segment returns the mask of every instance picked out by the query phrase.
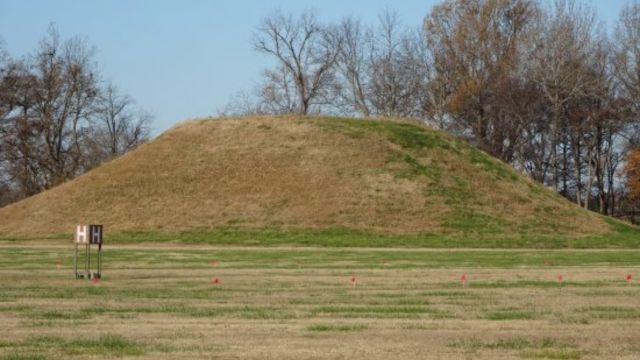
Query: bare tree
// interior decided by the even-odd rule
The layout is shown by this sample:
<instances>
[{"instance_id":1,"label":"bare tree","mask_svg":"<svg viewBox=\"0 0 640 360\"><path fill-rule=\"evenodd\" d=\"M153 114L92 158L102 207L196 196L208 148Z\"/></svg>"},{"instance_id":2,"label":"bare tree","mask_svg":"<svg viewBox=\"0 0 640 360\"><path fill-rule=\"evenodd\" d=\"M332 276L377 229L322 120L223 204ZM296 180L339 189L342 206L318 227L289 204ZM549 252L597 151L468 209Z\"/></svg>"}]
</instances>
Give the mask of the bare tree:
<instances>
[{"instance_id":1,"label":"bare tree","mask_svg":"<svg viewBox=\"0 0 640 360\"><path fill-rule=\"evenodd\" d=\"M2 112L2 118L0 118L0 158L1 180L4 184L4 190L14 194L2 196L5 200L19 197L32 195L46 188L47 180L40 164L41 158L39 148L43 145L40 137L41 129L37 120L31 116L32 109L35 105L35 96L39 82L37 77L30 72L29 64L25 61L8 58L2 67L2 76L0 80L0 108Z\"/></svg>"},{"instance_id":2,"label":"bare tree","mask_svg":"<svg viewBox=\"0 0 640 360\"><path fill-rule=\"evenodd\" d=\"M409 117L415 115L418 108L423 78L421 66L425 64L423 60L418 60L422 40L420 36L416 37L401 26L401 22L397 13L387 10L379 18L379 24L373 33L369 55L369 74L368 94L372 110L377 115L395 117Z\"/></svg>"},{"instance_id":3,"label":"bare tree","mask_svg":"<svg viewBox=\"0 0 640 360\"><path fill-rule=\"evenodd\" d=\"M260 101L260 94L256 97L252 92L240 91L230 97L229 101L221 108L216 111L217 116L223 118L270 114L268 112L263 110ZM258 87L258 91L264 90L262 87Z\"/></svg>"},{"instance_id":4,"label":"bare tree","mask_svg":"<svg viewBox=\"0 0 640 360\"><path fill-rule=\"evenodd\" d=\"M430 121L433 114L429 108L433 99L428 95L429 83L433 76L433 71L428 49L422 30L419 27L414 29L405 30L401 38L396 67L401 82L405 84L404 89L398 97L405 100L401 102L403 109L397 112L399 116L419 118L424 121Z\"/></svg>"},{"instance_id":5,"label":"bare tree","mask_svg":"<svg viewBox=\"0 0 640 360\"><path fill-rule=\"evenodd\" d=\"M430 80L429 91L430 105L441 114L444 100L447 113L451 119L449 129L463 136L470 137L477 145L490 153L510 162L521 137L524 117L519 113L523 106L519 102L527 99L521 95L531 92L530 86L522 76L528 41L535 22L537 7L533 0L448 0L434 7L425 20L424 29L434 74Z\"/></svg>"},{"instance_id":6,"label":"bare tree","mask_svg":"<svg viewBox=\"0 0 640 360\"><path fill-rule=\"evenodd\" d=\"M337 25L332 27L331 31L336 35L332 38L338 40L336 44L331 45L339 49L336 61L336 68L339 75L339 80L336 84L336 91L337 95L334 99L338 102L337 106L347 113L355 112L367 117L371 115L369 100L367 94L367 90L370 80L368 76L370 56L368 54L372 40L372 31L367 27L363 26L359 20L352 17L346 17Z\"/></svg>"},{"instance_id":7,"label":"bare tree","mask_svg":"<svg viewBox=\"0 0 640 360\"><path fill-rule=\"evenodd\" d=\"M344 112L352 114L357 113L366 117L373 115L400 117L423 117L424 104L428 67L426 46L420 31L411 31L402 26L397 13L387 10L379 18L379 25L375 28L365 27L356 19L349 17L343 19L339 24L332 27L332 31L337 39L339 51L336 64L338 76L336 84L336 95L337 106Z\"/></svg>"},{"instance_id":8,"label":"bare tree","mask_svg":"<svg viewBox=\"0 0 640 360\"><path fill-rule=\"evenodd\" d=\"M118 157L135 148L147 140L149 136L149 126L152 116L146 112L135 109L135 102L130 96L120 94L118 90L113 84L108 84L97 99L95 114L91 119L87 130L87 147L92 150L87 154L88 160L87 167L93 167L103 162Z\"/></svg>"},{"instance_id":9,"label":"bare tree","mask_svg":"<svg viewBox=\"0 0 640 360\"><path fill-rule=\"evenodd\" d=\"M2 38L0 38L0 126L6 120L19 104L20 91L23 87L20 84L24 78L25 70L25 66L23 62L12 59L6 49Z\"/></svg>"},{"instance_id":10,"label":"bare tree","mask_svg":"<svg viewBox=\"0 0 640 360\"><path fill-rule=\"evenodd\" d=\"M585 75L590 54L595 50L594 40L596 28L595 15L592 9L578 5L572 0L556 0L553 6L549 11L549 16L543 20L543 26L533 55L535 71L533 75L549 105L551 115L550 130L552 138L550 144L551 156L550 160L553 173L553 186L558 191L561 180L563 185L562 191L568 195L570 177L569 173L570 169L569 147L579 148L579 135L574 136L573 145L566 146L569 126L567 115L567 107L571 101L587 93L592 85L592 79ZM577 190L577 202L580 203L581 185ZM574 130L579 129L574 122Z\"/></svg>"},{"instance_id":11,"label":"bare tree","mask_svg":"<svg viewBox=\"0 0 640 360\"><path fill-rule=\"evenodd\" d=\"M302 111L300 107L300 94L297 89L293 74L286 66L280 65L273 69L268 69L263 72L263 81L258 88L259 108L268 113L273 114L282 114L293 113ZM307 109L301 113L306 114Z\"/></svg>"},{"instance_id":12,"label":"bare tree","mask_svg":"<svg viewBox=\"0 0 640 360\"><path fill-rule=\"evenodd\" d=\"M615 32L615 48L614 61L615 77L618 82L621 96L624 100L624 106L619 106L623 111L622 120L624 124L622 134L626 142L624 149L627 162L625 166L627 174L638 171L634 156L637 155L640 144L640 3L636 3L626 6L621 13ZM637 210L639 202L632 196L624 201ZM627 179L627 194L634 192L633 180Z\"/></svg>"},{"instance_id":13,"label":"bare tree","mask_svg":"<svg viewBox=\"0 0 640 360\"><path fill-rule=\"evenodd\" d=\"M338 53L338 48L334 46L335 42L327 40L329 33L320 25L312 12L307 10L297 19L291 14L285 15L279 11L263 19L254 40L254 49L259 52L273 56L278 62L277 70L265 73L268 85L275 79L273 86L287 89L290 83L295 90L294 105L298 113L303 114L309 113L313 106L327 104L330 91L334 76L334 66ZM267 90L268 96L274 93Z\"/></svg>"},{"instance_id":14,"label":"bare tree","mask_svg":"<svg viewBox=\"0 0 640 360\"><path fill-rule=\"evenodd\" d=\"M11 121L12 115L17 106L18 100L18 95L16 91L16 85L20 82L22 71L17 71L23 67L13 61L5 50L2 38L0 38L0 207L13 201L16 193L14 183L14 179L11 172L12 163L11 158L7 144L10 139L11 133L8 125Z\"/></svg>"},{"instance_id":15,"label":"bare tree","mask_svg":"<svg viewBox=\"0 0 640 360\"><path fill-rule=\"evenodd\" d=\"M52 25L34 53L21 59L13 59L9 56L2 56L0 63L0 202L4 203L32 195L61 183L78 175L100 162L121 154L131 149L147 138L149 117L146 113L135 114L132 109L133 101L127 96L119 95L112 85L102 91L94 60L94 51L83 39L75 38L62 41Z\"/></svg>"},{"instance_id":16,"label":"bare tree","mask_svg":"<svg viewBox=\"0 0 640 360\"><path fill-rule=\"evenodd\" d=\"M615 66L617 79L622 85L622 89L625 93L626 97L630 100L635 116L640 116L640 2L626 7L622 12L616 30L616 43L617 45Z\"/></svg>"},{"instance_id":17,"label":"bare tree","mask_svg":"<svg viewBox=\"0 0 640 360\"><path fill-rule=\"evenodd\" d=\"M55 28L51 27L46 38L42 41L33 61L33 73L38 79L30 115L36 119L43 144L39 148L39 164L43 169L47 178L47 187L54 186L81 173L84 165L82 156L80 127L93 113L98 93L98 81L93 60L94 50L89 47L84 40L77 38L70 39L61 44L59 36Z\"/></svg>"}]
</instances>

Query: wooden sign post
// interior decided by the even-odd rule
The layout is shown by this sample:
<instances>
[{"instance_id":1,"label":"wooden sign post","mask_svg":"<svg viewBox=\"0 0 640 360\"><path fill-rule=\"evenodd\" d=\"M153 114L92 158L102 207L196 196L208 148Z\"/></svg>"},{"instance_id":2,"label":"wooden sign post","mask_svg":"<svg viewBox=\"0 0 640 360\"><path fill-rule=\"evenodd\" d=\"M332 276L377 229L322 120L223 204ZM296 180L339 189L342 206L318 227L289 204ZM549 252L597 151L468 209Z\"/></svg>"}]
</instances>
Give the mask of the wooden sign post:
<instances>
[{"instance_id":1,"label":"wooden sign post","mask_svg":"<svg viewBox=\"0 0 640 360\"><path fill-rule=\"evenodd\" d=\"M97 279L101 278L102 262L101 250L103 241L103 225L78 225L76 227L74 243L75 247L74 258L74 272L75 278ZM91 245L98 245L96 257L97 259L96 271L91 271ZM84 258L84 271L78 271L79 251L79 246L85 245Z\"/></svg>"}]
</instances>

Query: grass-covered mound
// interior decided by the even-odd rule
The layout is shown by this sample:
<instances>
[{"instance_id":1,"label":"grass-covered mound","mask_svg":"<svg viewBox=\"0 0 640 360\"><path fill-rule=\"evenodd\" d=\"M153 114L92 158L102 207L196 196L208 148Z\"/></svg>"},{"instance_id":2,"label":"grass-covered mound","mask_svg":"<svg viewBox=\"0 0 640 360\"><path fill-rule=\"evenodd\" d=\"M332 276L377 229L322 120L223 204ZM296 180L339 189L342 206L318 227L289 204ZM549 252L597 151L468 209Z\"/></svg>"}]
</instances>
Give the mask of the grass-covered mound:
<instances>
[{"instance_id":1,"label":"grass-covered mound","mask_svg":"<svg viewBox=\"0 0 640 360\"><path fill-rule=\"evenodd\" d=\"M511 167L464 142L416 123L402 121L299 117L263 117L250 119L200 120L183 123L129 154L62 185L0 210L0 233L4 239L32 237L68 236L76 223L102 223L112 240L125 241L181 240L191 242L235 244L291 244L357 246L536 247L637 247L640 242L638 229L584 210L514 171Z\"/></svg>"}]
</instances>

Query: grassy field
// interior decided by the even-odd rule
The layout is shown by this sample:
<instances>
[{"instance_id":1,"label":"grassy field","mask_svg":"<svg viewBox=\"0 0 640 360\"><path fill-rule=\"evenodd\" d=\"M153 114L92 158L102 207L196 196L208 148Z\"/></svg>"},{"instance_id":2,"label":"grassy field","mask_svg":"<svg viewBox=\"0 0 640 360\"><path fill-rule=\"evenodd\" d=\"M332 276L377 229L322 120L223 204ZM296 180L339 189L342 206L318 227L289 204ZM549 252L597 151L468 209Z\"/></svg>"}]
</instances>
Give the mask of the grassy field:
<instances>
[{"instance_id":1,"label":"grassy field","mask_svg":"<svg viewBox=\"0 0 640 360\"><path fill-rule=\"evenodd\" d=\"M401 359L424 358L457 359L497 358L550 359L637 359L640 355L640 287L636 279L640 274L640 251L631 250L473 250L285 248L216 247L157 244L153 249L131 245L108 246L104 253L104 278L98 283L71 278L71 246L2 242L0 252L0 359L107 358L168 359L172 358L313 359ZM630 284L626 279L627 273L635 276Z\"/></svg>"},{"instance_id":2,"label":"grassy field","mask_svg":"<svg viewBox=\"0 0 640 360\"><path fill-rule=\"evenodd\" d=\"M170 232L154 230L140 231L116 231L109 234L109 242L117 244L168 243L190 245L229 246L307 246L332 248L339 247L439 248L516 249L640 249L640 228L617 220L606 218L605 222L612 228L612 232L605 234L562 236L526 232L518 233L507 232L493 235L474 231L468 233L450 234L423 233L411 234L388 234L371 231L342 228L314 229L251 228L225 227L220 228ZM21 242L44 239L61 242L74 236L69 233L59 233L46 236L14 236L0 234L0 242ZM459 224L470 229L483 228L473 224L474 219L466 219Z\"/></svg>"}]
</instances>

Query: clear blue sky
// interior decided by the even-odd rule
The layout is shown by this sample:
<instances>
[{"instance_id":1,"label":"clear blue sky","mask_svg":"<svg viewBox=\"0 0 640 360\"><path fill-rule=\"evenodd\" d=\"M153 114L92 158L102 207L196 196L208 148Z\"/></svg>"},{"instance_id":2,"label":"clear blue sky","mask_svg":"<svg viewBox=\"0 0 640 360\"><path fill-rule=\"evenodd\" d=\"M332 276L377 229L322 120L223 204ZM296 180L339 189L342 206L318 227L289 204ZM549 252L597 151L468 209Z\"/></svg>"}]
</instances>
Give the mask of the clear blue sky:
<instances>
[{"instance_id":1,"label":"clear blue sky","mask_svg":"<svg viewBox=\"0 0 640 360\"><path fill-rule=\"evenodd\" d=\"M82 1L78 0L2 0L0 7L0 34L12 55L20 56L32 51L45 33L49 23L54 22L63 37L84 36L98 49L97 58L104 77L112 81L124 92L133 96L141 107L155 115L152 132L156 134L184 119L211 115L224 106L232 95L242 90L250 90L263 68L270 64L269 59L252 51L251 44L252 33L262 17L279 8L285 11L299 12L307 8L314 8L322 20L331 21L347 15L355 15L370 23L374 23L378 15L387 8L396 10L407 26L419 26L432 5L439 0L406 0L398 1L376 0L281 0L277 1L243 0L228 1L224 0L143 0ZM595 6L601 18L610 26L615 22L619 12L630 0L582 0Z\"/></svg>"}]
</instances>

